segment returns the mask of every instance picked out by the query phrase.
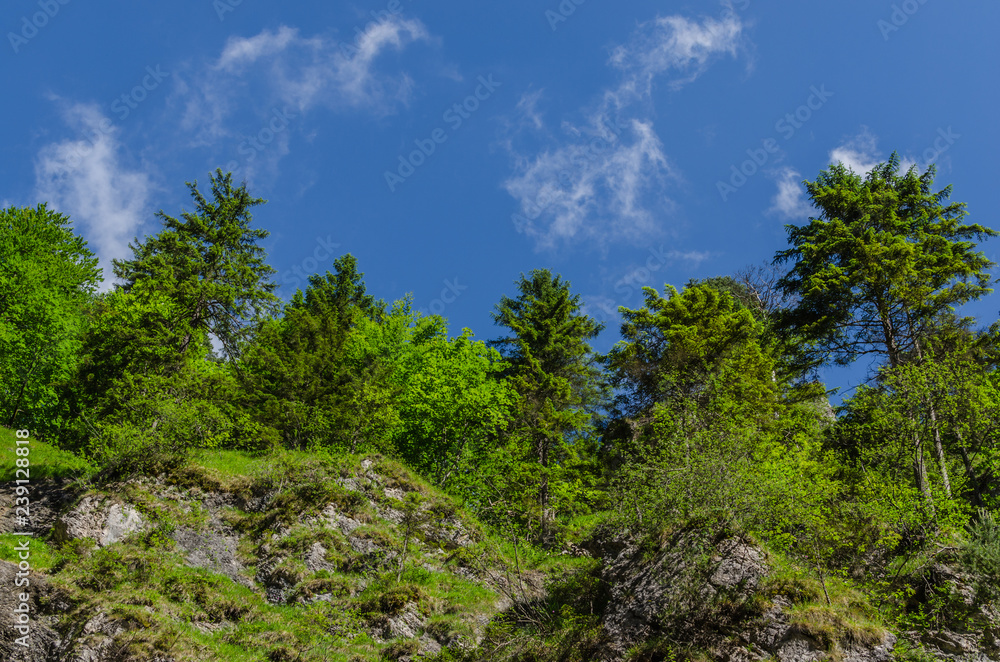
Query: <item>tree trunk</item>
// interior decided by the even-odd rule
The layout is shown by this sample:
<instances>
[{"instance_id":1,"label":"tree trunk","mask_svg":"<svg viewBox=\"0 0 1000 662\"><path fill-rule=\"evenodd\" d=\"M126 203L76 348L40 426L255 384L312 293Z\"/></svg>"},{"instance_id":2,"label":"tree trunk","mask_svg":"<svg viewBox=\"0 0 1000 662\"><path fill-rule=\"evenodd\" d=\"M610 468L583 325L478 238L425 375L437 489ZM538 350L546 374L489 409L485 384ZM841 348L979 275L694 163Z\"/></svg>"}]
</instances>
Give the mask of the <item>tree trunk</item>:
<instances>
[{"instance_id":1,"label":"tree trunk","mask_svg":"<svg viewBox=\"0 0 1000 662\"><path fill-rule=\"evenodd\" d=\"M32 364L22 381L17 398L13 402L12 412L7 427L13 428L15 424L17 415L20 411L20 405L23 400L25 389L30 380L31 376L38 364L38 356L39 352L37 349L32 360Z\"/></svg>"},{"instance_id":2,"label":"tree trunk","mask_svg":"<svg viewBox=\"0 0 1000 662\"><path fill-rule=\"evenodd\" d=\"M952 494L948 470L947 468L946 459L941 438L940 427L938 423L934 406L930 404L930 414L931 424L934 436L935 448L943 483L947 497L951 498Z\"/></svg>"},{"instance_id":3,"label":"tree trunk","mask_svg":"<svg viewBox=\"0 0 1000 662\"><path fill-rule=\"evenodd\" d=\"M959 442L959 448L965 469L966 476L973 490L975 505L979 507L983 507L984 503L978 478L975 473L963 438L960 431L956 427L955 432Z\"/></svg>"},{"instance_id":4,"label":"tree trunk","mask_svg":"<svg viewBox=\"0 0 1000 662\"><path fill-rule=\"evenodd\" d=\"M930 491L924 456L923 443L918 431L914 431L913 435L914 439L914 467L915 481L918 488L924 496L932 513L935 512L933 497Z\"/></svg>"},{"instance_id":5,"label":"tree trunk","mask_svg":"<svg viewBox=\"0 0 1000 662\"><path fill-rule=\"evenodd\" d=\"M541 509L540 518L540 534L543 544L548 536L548 516L547 514L549 502L549 485L548 466L549 462L548 451L548 443L543 434L538 443L539 462L542 468L539 479L539 501Z\"/></svg>"}]
</instances>

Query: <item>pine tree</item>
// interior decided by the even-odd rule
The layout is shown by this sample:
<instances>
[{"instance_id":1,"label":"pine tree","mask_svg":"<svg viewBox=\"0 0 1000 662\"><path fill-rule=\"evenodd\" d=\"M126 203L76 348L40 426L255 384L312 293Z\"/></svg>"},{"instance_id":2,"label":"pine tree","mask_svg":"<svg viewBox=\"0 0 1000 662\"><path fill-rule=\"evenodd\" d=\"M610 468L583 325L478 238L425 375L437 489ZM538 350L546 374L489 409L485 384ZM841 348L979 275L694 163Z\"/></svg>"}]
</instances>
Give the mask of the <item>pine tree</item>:
<instances>
[{"instance_id":1,"label":"pine tree","mask_svg":"<svg viewBox=\"0 0 1000 662\"><path fill-rule=\"evenodd\" d=\"M131 245L133 259L114 261L114 274L124 281L123 287L127 292L142 281L167 294L183 312L183 319L177 321L187 329L178 349L183 356L201 333L209 333L220 341L227 355L238 356L241 343L248 338L256 324L275 312L278 300L273 293L276 287L270 276L276 272L267 264L264 249L257 244L270 234L265 230L252 228L251 209L266 201L250 196L245 184L234 188L231 174L218 170L211 177L211 199L206 198L197 188L197 183L187 183L196 206L194 212L184 212L179 220L161 211L156 215L162 220L164 228L160 233Z\"/></svg>"},{"instance_id":2,"label":"pine tree","mask_svg":"<svg viewBox=\"0 0 1000 662\"><path fill-rule=\"evenodd\" d=\"M543 268L522 276L517 284L520 295L515 299L503 295L493 314L495 324L511 329L512 335L491 342L510 363L508 377L522 400L515 433L530 446L536 475L536 493L541 540L549 539L553 493L565 487L563 478L579 460L580 452L591 429L595 407L601 403L603 394L594 354L588 342L599 334L604 326L581 312L580 295L571 295L569 282Z\"/></svg>"}]
</instances>

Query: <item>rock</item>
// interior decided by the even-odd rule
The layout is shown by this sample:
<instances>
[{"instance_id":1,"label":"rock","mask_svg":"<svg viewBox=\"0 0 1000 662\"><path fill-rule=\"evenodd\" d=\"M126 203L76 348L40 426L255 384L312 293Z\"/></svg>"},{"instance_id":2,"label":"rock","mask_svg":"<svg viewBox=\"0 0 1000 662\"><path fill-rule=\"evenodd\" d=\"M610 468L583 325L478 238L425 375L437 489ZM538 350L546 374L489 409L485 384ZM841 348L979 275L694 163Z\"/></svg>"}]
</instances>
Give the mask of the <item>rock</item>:
<instances>
[{"instance_id":1,"label":"rock","mask_svg":"<svg viewBox=\"0 0 1000 662\"><path fill-rule=\"evenodd\" d=\"M740 589L748 593L756 589L760 581L767 572L767 566L760 550L737 539L730 539L725 541L720 545L718 555L712 559L717 565L709 580L710 584L717 589L728 590Z\"/></svg>"},{"instance_id":2,"label":"rock","mask_svg":"<svg viewBox=\"0 0 1000 662\"><path fill-rule=\"evenodd\" d=\"M104 546L112 544L121 540L132 533L142 531L144 523L138 512L134 508L115 503L111 506L107 513L105 523L102 529L99 545Z\"/></svg>"},{"instance_id":3,"label":"rock","mask_svg":"<svg viewBox=\"0 0 1000 662\"><path fill-rule=\"evenodd\" d=\"M795 633L781 641L776 651L775 656L779 662L810 662L828 657L825 648L814 639L801 633Z\"/></svg>"},{"instance_id":4,"label":"rock","mask_svg":"<svg viewBox=\"0 0 1000 662\"><path fill-rule=\"evenodd\" d=\"M705 542L694 532L676 537L651 560L647 560L637 548L628 546L605 560L604 579L610 586L611 599L603 621L611 639L613 652L620 658L633 646L661 634L664 626L682 628L706 618L711 610L711 602L719 593L728 593L730 599L741 602L748 598L768 571L762 553L741 540L731 539L721 542L707 568L699 565L700 548Z\"/></svg>"},{"instance_id":5,"label":"rock","mask_svg":"<svg viewBox=\"0 0 1000 662\"><path fill-rule=\"evenodd\" d=\"M327 562L326 557L328 551L321 543L315 542L305 556L305 561L307 569L311 572L315 572L323 570L336 571L336 566Z\"/></svg>"},{"instance_id":6,"label":"rock","mask_svg":"<svg viewBox=\"0 0 1000 662\"><path fill-rule=\"evenodd\" d=\"M406 605L403 611L400 615L388 618L388 622L383 631L383 638L388 639L394 639L398 638L409 639L417 637L423 630L425 623L425 619L420 613L416 605L411 603Z\"/></svg>"},{"instance_id":7,"label":"rock","mask_svg":"<svg viewBox=\"0 0 1000 662\"><path fill-rule=\"evenodd\" d=\"M651 558L633 545L609 545L604 557L603 579L609 586L610 600L603 617L603 623L610 640L609 651L601 662L620 662L632 647L660 636L711 652L712 658L729 662L759 662L769 659L785 662L809 662L832 659L827 644L792 625L787 614L792 602L779 594L764 611L749 608L750 602L769 571L764 552L746 541L735 537L712 543L696 531L676 536ZM881 643L871 646L846 643L835 655L844 662L889 662L896 639L888 634ZM707 545L712 554L706 557L704 550Z\"/></svg>"},{"instance_id":8,"label":"rock","mask_svg":"<svg viewBox=\"0 0 1000 662\"><path fill-rule=\"evenodd\" d=\"M354 519L339 512L333 504L329 504L322 512L323 517L328 521L330 525L339 530L346 536L350 535L353 531L362 525L362 523Z\"/></svg>"},{"instance_id":9,"label":"rock","mask_svg":"<svg viewBox=\"0 0 1000 662\"><path fill-rule=\"evenodd\" d=\"M145 523L137 510L127 504L109 503L106 498L94 495L84 497L73 509L63 514L56 520L53 533L56 542L63 543L76 539L89 538L95 540L99 546L103 547L119 541L129 535L143 530Z\"/></svg>"},{"instance_id":10,"label":"rock","mask_svg":"<svg viewBox=\"0 0 1000 662\"><path fill-rule=\"evenodd\" d=\"M18 587L15 583L18 579L19 567L13 563L0 560L0 659L12 662L45 662L62 659L59 654L62 643L59 635L52 626L48 618L43 617L40 603L47 600L53 593L46 580L39 574L32 572L27 576L28 586ZM20 609L22 604L28 604L28 639L21 641L30 645L25 647L16 642L25 635L15 629L14 617L16 609ZM21 601L22 594L28 599L25 603Z\"/></svg>"},{"instance_id":11,"label":"rock","mask_svg":"<svg viewBox=\"0 0 1000 662\"><path fill-rule=\"evenodd\" d=\"M397 488L389 487L384 488L384 493L387 498L399 501L403 501L406 496L406 492L401 489Z\"/></svg>"},{"instance_id":12,"label":"rock","mask_svg":"<svg viewBox=\"0 0 1000 662\"><path fill-rule=\"evenodd\" d=\"M417 657L425 657L434 656L440 654L442 647L439 642L427 635L424 635L419 638L420 649Z\"/></svg>"},{"instance_id":13,"label":"rock","mask_svg":"<svg viewBox=\"0 0 1000 662\"><path fill-rule=\"evenodd\" d=\"M45 480L33 482L30 486L29 495L30 501L28 526L19 525L16 520L14 483L7 483L0 487L0 533L29 532L39 535L47 534L55 523L59 512L73 499L73 495L67 488L67 482L62 480Z\"/></svg>"},{"instance_id":14,"label":"rock","mask_svg":"<svg viewBox=\"0 0 1000 662\"><path fill-rule=\"evenodd\" d=\"M227 535L220 530L199 532L189 528L181 527L174 531L171 537L186 554L186 561L189 566L206 569L227 576L232 580L252 588L254 583L242 574L245 569L236 556L239 542L238 537Z\"/></svg>"}]
</instances>

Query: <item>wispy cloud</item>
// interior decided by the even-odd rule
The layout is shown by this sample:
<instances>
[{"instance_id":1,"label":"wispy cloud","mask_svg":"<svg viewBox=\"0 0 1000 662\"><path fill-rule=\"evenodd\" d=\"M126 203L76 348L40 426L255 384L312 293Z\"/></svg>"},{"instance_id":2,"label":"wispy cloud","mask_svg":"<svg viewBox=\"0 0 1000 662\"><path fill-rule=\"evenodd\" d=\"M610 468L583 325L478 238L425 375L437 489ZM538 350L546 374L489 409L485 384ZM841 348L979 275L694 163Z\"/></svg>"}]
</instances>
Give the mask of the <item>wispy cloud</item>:
<instances>
[{"instance_id":1,"label":"wispy cloud","mask_svg":"<svg viewBox=\"0 0 1000 662\"><path fill-rule=\"evenodd\" d=\"M216 68L232 73L242 67L253 63L262 57L275 55L282 52L294 42L299 40L297 31L286 26L282 26L275 32L266 29L256 36L248 38L233 37L228 40L226 45L216 64Z\"/></svg>"},{"instance_id":2,"label":"wispy cloud","mask_svg":"<svg viewBox=\"0 0 1000 662\"><path fill-rule=\"evenodd\" d=\"M807 218L814 211L813 207L806 197L806 190L801 183L802 175L794 169L787 167L777 171L777 186L778 190L772 201L772 205L767 212L787 220Z\"/></svg>"},{"instance_id":3,"label":"wispy cloud","mask_svg":"<svg viewBox=\"0 0 1000 662\"><path fill-rule=\"evenodd\" d=\"M55 208L69 216L97 253L108 287L111 280L111 260L130 256L129 243L139 232L149 215L149 201L154 188L148 173L131 169L123 163L123 150L116 130L96 105L76 104L65 109L66 122L77 134L93 137L89 139L67 140L44 146L35 161L36 198L47 201Z\"/></svg>"},{"instance_id":4,"label":"wispy cloud","mask_svg":"<svg viewBox=\"0 0 1000 662\"><path fill-rule=\"evenodd\" d=\"M586 140L545 151L529 159L524 159L516 167L518 173L505 182L506 190L520 202L521 209L518 230L535 240L539 248L553 248L560 243L574 238L638 240L654 231L656 226L653 214L646 206L646 195L655 184L672 175L672 169L651 123L633 120L617 134L610 128L596 123L602 118L595 116L593 125L580 129L569 127ZM672 207L672 203L663 197L659 208Z\"/></svg>"},{"instance_id":5,"label":"wispy cloud","mask_svg":"<svg viewBox=\"0 0 1000 662\"><path fill-rule=\"evenodd\" d=\"M622 240L636 242L662 231L660 219L673 213L676 206L664 192L666 183L680 178L655 130L649 102L656 78L665 77L673 90L695 80L716 56L737 55L741 50L743 25L736 15L720 20L711 18L695 21L674 15L640 24L627 42L613 49L608 65L618 73L618 84L602 91L595 103L582 111L583 122L563 121L559 137L549 138L546 146L525 153L515 147L513 137L505 143L513 159L513 173L503 184L508 193L516 199L520 209L513 219L517 230L532 238L541 250L584 238L598 243ZM538 92L525 95L518 105L519 121L511 123L516 137L523 132L544 133L543 117L538 108L541 97Z\"/></svg>"},{"instance_id":6,"label":"wispy cloud","mask_svg":"<svg viewBox=\"0 0 1000 662\"><path fill-rule=\"evenodd\" d=\"M265 30L251 37L231 37L214 63L177 90L186 100L183 123L186 128L195 132L199 141L209 143L229 133L227 122L231 114L247 101L249 87L263 91L266 105L290 106L302 114L317 106L335 110L363 110L378 115L391 113L410 100L414 87L412 78L403 71L381 71L377 65L380 57L389 52L402 52L411 44L433 40L420 20L393 15L372 24L351 43L342 43L324 36L303 37L296 28L282 26L275 30Z\"/></svg>"},{"instance_id":7,"label":"wispy cloud","mask_svg":"<svg viewBox=\"0 0 1000 662\"><path fill-rule=\"evenodd\" d=\"M734 14L720 20L707 18L700 22L680 16L658 17L639 26L627 44L619 46L613 50L610 64L622 71L624 80L620 91L639 97L647 97L651 92L654 80L665 75L671 88L677 89L693 81L705 71L712 60L723 55L737 56L743 41L743 25L739 17Z\"/></svg>"},{"instance_id":8,"label":"wispy cloud","mask_svg":"<svg viewBox=\"0 0 1000 662\"><path fill-rule=\"evenodd\" d=\"M872 133L868 127L862 127L861 132L847 140L842 144L834 148L830 153L829 159L831 164L841 163L859 175L866 175L880 162L877 137Z\"/></svg>"}]
</instances>

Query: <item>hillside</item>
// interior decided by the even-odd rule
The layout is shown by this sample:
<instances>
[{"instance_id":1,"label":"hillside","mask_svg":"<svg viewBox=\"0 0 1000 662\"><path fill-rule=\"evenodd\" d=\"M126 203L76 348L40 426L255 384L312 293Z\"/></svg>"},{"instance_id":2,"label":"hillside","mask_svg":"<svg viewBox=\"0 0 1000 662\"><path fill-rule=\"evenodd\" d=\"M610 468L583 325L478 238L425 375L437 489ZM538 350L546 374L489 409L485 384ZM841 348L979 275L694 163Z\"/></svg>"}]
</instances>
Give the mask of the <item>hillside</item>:
<instances>
[{"instance_id":1,"label":"hillside","mask_svg":"<svg viewBox=\"0 0 1000 662\"><path fill-rule=\"evenodd\" d=\"M952 604L951 622L903 633L849 580L831 579L825 587L810 571L732 531L691 528L655 541L611 537L601 525L581 531L580 544L550 554L526 545L519 550L488 532L448 497L394 461L381 457L339 457L291 452L257 458L230 451L203 452L186 465L164 469L161 475L94 487L70 479L83 468L78 458L38 443L34 457L42 477L32 486L31 605L33 624L28 655L13 644L18 635L6 624L0 634L0 651L11 661L218 660L540 660L662 660L683 659L883 662L894 659L997 660L1000 628L996 604L983 599L983 580L935 565L936 577ZM0 539L0 581L13 584L17 558L11 518L5 518ZM10 512L9 481L0 508ZM910 656L915 643L925 648L924 658ZM13 610L9 593L3 593L3 611ZM2 431L8 449L13 435Z\"/></svg>"},{"instance_id":2,"label":"hillside","mask_svg":"<svg viewBox=\"0 0 1000 662\"><path fill-rule=\"evenodd\" d=\"M491 616L503 605L504 576L491 572L502 565L483 563L493 551L480 526L451 500L396 463L382 458L333 458L291 454L254 460L236 452L206 453L193 463L158 476L90 489L62 478L40 479L33 488L32 551L32 594L41 616L32 637L34 660L140 659L309 660L395 659L417 651L436 652L444 645L473 646ZM0 552L7 561L16 561L9 517L0 540ZM68 458L39 444L35 449L39 469L42 457L55 462ZM18 659L9 627L3 633L5 659ZM2 509L8 512L11 491L5 488ZM14 568L4 567L5 580Z\"/></svg>"}]
</instances>

